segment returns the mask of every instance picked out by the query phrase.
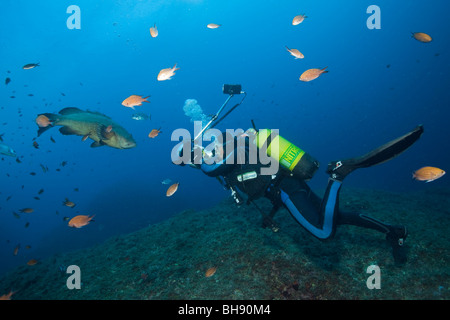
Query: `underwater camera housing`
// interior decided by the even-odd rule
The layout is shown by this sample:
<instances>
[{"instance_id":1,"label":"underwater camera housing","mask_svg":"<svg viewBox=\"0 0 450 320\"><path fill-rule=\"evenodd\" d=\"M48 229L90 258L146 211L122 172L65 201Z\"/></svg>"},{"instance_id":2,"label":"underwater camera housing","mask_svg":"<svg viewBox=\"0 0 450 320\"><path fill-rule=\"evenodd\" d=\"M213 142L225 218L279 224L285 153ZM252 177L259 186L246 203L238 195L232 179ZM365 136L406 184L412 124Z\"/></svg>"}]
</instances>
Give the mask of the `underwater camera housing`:
<instances>
[{"instance_id":1,"label":"underwater camera housing","mask_svg":"<svg viewBox=\"0 0 450 320\"><path fill-rule=\"evenodd\" d=\"M237 94L241 94L242 92L242 86L238 84L233 85L231 84L224 84L223 87L223 93L226 94L233 95Z\"/></svg>"}]
</instances>

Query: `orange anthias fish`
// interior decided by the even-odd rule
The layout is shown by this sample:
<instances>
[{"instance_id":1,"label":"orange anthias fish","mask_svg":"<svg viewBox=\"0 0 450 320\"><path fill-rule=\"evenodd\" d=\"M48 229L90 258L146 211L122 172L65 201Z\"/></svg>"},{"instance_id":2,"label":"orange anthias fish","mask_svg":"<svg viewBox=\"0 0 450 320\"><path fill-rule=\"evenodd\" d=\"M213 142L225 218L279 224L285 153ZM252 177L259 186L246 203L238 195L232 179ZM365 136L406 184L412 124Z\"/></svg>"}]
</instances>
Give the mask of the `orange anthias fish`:
<instances>
[{"instance_id":1,"label":"orange anthias fish","mask_svg":"<svg viewBox=\"0 0 450 320\"><path fill-rule=\"evenodd\" d=\"M217 267L212 267L208 269L205 274L205 277L210 277L215 274L215 273L217 269Z\"/></svg>"},{"instance_id":2,"label":"orange anthias fish","mask_svg":"<svg viewBox=\"0 0 450 320\"><path fill-rule=\"evenodd\" d=\"M36 124L40 127L47 127L52 124L48 117L44 115L39 115L36 119Z\"/></svg>"},{"instance_id":3,"label":"orange anthias fish","mask_svg":"<svg viewBox=\"0 0 450 320\"><path fill-rule=\"evenodd\" d=\"M133 108L131 109L136 109L133 107L137 106L141 106L143 102L151 103L150 102L146 100L150 97L150 95L146 97L141 96L137 95L131 95L131 96L124 100L122 103L123 106Z\"/></svg>"},{"instance_id":4,"label":"orange anthias fish","mask_svg":"<svg viewBox=\"0 0 450 320\"><path fill-rule=\"evenodd\" d=\"M432 37L425 33L419 32L415 32L417 33L412 33L412 37L417 40L424 43L428 43L432 41Z\"/></svg>"},{"instance_id":5,"label":"orange anthias fish","mask_svg":"<svg viewBox=\"0 0 450 320\"><path fill-rule=\"evenodd\" d=\"M80 228L87 225L94 217L94 215L90 216L86 215L79 215L74 217L68 222L68 226L76 228Z\"/></svg>"},{"instance_id":6,"label":"orange anthias fish","mask_svg":"<svg viewBox=\"0 0 450 320\"><path fill-rule=\"evenodd\" d=\"M148 136L150 138L155 138L157 135L158 137L158 134L162 132L160 130L161 128L157 129L152 129Z\"/></svg>"},{"instance_id":7,"label":"orange anthias fish","mask_svg":"<svg viewBox=\"0 0 450 320\"><path fill-rule=\"evenodd\" d=\"M328 67L326 67L322 69L311 69L307 70L300 76L299 80L306 82L313 80L317 78L323 73L325 73L329 72L324 70Z\"/></svg>"},{"instance_id":8,"label":"orange anthias fish","mask_svg":"<svg viewBox=\"0 0 450 320\"><path fill-rule=\"evenodd\" d=\"M207 25L207 28L214 29L219 28L221 25L220 24L210 23Z\"/></svg>"},{"instance_id":9,"label":"orange anthias fish","mask_svg":"<svg viewBox=\"0 0 450 320\"><path fill-rule=\"evenodd\" d=\"M177 190L179 185L179 183L174 183L176 184L172 184L168 189L166 193L166 196L169 197L173 195Z\"/></svg>"},{"instance_id":10,"label":"orange anthias fish","mask_svg":"<svg viewBox=\"0 0 450 320\"><path fill-rule=\"evenodd\" d=\"M294 26L299 24L303 22L306 17L307 19L307 16L305 15L298 15L293 18L292 25L294 25Z\"/></svg>"},{"instance_id":11,"label":"orange anthias fish","mask_svg":"<svg viewBox=\"0 0 450 320\"><path fill-rule=\"evenodd\" d=\"M22 208L24 209L20 209L19 212L24 213L30 213L34 212L34 209L30 208Z\"/></svg>"},{"instance_id":12,"label":"orange anthias fish","mask_svg":"<svg viewBox=\"0 0 450 320\"><path fill-rule=\"evenodd\" d=\"M174 76L176 70L178 70L181 68L176 68L176 63L173 68L170 68L162 69L159 73L157 77L157 79L158 81L171 80L171 77Z\"/></svg>"},{"instance_id":13,"label":"orange anthias fish","mask_svg":"<svg viewBox=\"0 0 450 320\"><path fill-rule=\"evenodd\" d=\"M16 293L12 291L11 291L7 294L3 294L5 295L0 296L0 300L11 300L11 296L14 294Z\"/></svg>"},{"instance_id":14,"label":"orange anthias fish","mask_svg":"<svg viewBox=\"0 0 450 320\"><path fill-rule=\"evenodd\" d=\"M13 255L16 256L17 255L20 248L20 244L18 244L15 248L13 252Z\"/></svg>"},{"instance_id":15,"label":"orange anthias fish","mask_svg":"<svg viewBox=\"0 0 450 320\"><path fill-rule=\"evenodd\" d=\"M150 29L150 31L151 37L156 38L158 35L158 31L155 23L153 28L152 26Z\"/></svg>"},{"instance_id":16,"label":"orange anthias fish","mask_svg":"<svg viewBox=\"0 0 450 320\"><path fill-rule=\"evenodd\" d=\"M27 265L31 266L37 264L38 262L38 260L34 259L30 259L27 263Z\"/></svg>"},{"instance_id":17,"label":"orange anthias fish","mask_svg":"<svg viewBox=\"0 0 450 320\"><path fill-rule=\"evenodd\" d=\"M297 59L303 59L304 57L304 55L297 49L290 49L286 46L285 46L288 52Z\"/></svg>"},{"instance_id":18,"label":"orange anthias fish","mask_svg":"<svg viewBox=\"0 0 450 320\"><path fill-rule=\"evenodd\" d=\"M64 205L71 208L75 207L76 204L71 201L67 200L69 199L67 197L64 202L63 200L63 205Z\"/></svg>"},{"instance_id":19,"label":"orange anthias fish","mask_svg":"<svg viewBox=\"0 0 450 320\"><path fill-rule=\"evenodd\" d=\"M428 167L423 167L419 169L413 173L413 179L420 181L424 181L429 182L433 181L441 177L446 173L444 170L434 167L426 166Z\"/></svg>"}]
</instances>

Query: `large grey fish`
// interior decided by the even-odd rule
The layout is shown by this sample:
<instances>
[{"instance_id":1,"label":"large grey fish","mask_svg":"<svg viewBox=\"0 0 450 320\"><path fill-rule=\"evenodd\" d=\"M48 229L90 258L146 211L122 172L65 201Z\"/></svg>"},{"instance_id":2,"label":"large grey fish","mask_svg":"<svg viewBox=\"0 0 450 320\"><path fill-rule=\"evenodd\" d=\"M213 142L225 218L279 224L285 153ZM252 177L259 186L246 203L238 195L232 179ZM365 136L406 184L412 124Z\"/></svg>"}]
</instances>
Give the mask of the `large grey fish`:
<instances>
[{"instance_id":1,"label":"large grey fish","mask_svg":"<svg viewBox=\"0 0 450 320\"><path fill-rule=\"evenodd\" d=\"M0 154L7 155L7 156L16 157L16 154L14 150L10 147L2 143L0 143Z\"/></svg>"},{"instance_id":2,"label":"large grey fish","mask_svg":"<svg viewBox=\"0 0 450 320\"><path fill-rule=\"evenodd\" d=\"M38 136L39 136L48 129L54 126L63 126L58 130L64 135L77 135L82 136L83 141L90 137L94 141L90 147L99 147L105 145L115 148L122 149L127 149L135 147L136 143L131 134L126 131L123 127L116 123L109 117L98 112L88 111L84 111L77 108L70 107L60 110L58 114L48 113L39 114L35 121L39 125Z\"/></svg>"}]
</instances>

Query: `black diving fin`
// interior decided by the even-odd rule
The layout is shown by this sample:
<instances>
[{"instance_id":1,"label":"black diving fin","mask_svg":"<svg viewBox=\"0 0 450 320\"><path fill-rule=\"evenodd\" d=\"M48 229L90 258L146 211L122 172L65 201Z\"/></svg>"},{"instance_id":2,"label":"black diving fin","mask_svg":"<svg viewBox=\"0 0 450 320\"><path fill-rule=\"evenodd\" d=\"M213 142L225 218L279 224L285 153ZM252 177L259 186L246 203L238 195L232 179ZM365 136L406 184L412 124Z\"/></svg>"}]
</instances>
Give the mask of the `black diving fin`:
<instances>
[{"instance_id":1,"label":"black diving fin","mask_svg":"<svg viewBox=\"0 0 450 320\"><path fill-rule=\"evenodd\" d=\"M397 156L403 152L419 139L422 133L424 132L423 125L419 125L415 129L408 133L381 146L360 157L337 161L333 161L329 163L326 172L331 175L331 178L341 181L351 172L356 169L361 168L368 167L383 163Z\"/></svg>"}]
</instances>

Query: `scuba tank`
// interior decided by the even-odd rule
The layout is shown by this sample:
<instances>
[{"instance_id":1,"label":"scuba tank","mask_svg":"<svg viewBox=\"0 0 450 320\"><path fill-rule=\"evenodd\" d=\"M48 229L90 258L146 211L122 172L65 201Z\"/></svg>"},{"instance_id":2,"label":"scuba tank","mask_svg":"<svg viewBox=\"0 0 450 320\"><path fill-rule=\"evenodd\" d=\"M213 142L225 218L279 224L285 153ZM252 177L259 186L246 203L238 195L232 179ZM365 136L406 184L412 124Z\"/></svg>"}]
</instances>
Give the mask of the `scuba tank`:
<instances>
[{"instance_id":1,"label":"scuba tank","mask_svg":"<svg viewBox=\"0 0 450 320\"><path fill-rule=\"evenodd\" d=\"M271 138L271 130L267 129L261 129L256 132L256 143L258 148L261 149L264 145L267 151L267 155L277 160L283 169L286 170L296 177L305 180L311 179L316 171L319 167L319 162L307 153L284 138L279 135ZM278 145L278 154L272 148Z\"/></svg>"}]
</instances>

